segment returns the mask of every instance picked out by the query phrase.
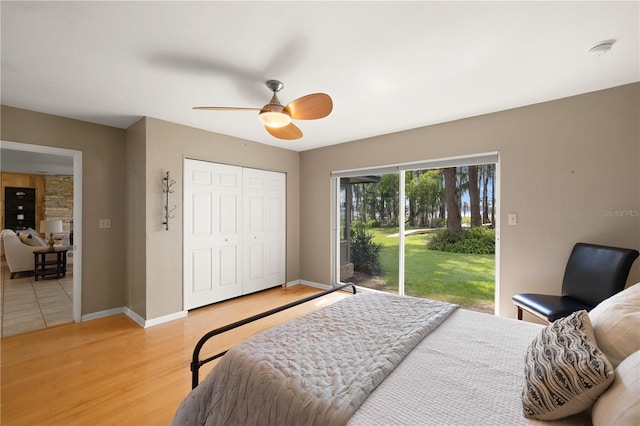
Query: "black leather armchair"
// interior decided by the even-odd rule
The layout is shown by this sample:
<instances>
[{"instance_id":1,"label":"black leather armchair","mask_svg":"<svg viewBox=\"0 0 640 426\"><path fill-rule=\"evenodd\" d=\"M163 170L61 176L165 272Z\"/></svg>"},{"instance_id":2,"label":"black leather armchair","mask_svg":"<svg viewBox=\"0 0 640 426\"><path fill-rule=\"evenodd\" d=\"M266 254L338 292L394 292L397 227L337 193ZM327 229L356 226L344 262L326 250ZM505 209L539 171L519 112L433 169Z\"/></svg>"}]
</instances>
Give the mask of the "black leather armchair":
<instances>
[{"instance_id":1,"label":"black leather armchair","mask_svg":"<svg viewBox=\"0 0 640 426\"><path fill-rule=\"evenodd\" d=\"M526 293L514 295L512 299L518 309L518 320L522 319L523 309L542 319L551 322L583 309L589 311L602 301L624 289L631 266L640 253L636 250L583 243L577 243L573 248L566 267L562 287L562 296Z\"/></svg>"}]
</instances>

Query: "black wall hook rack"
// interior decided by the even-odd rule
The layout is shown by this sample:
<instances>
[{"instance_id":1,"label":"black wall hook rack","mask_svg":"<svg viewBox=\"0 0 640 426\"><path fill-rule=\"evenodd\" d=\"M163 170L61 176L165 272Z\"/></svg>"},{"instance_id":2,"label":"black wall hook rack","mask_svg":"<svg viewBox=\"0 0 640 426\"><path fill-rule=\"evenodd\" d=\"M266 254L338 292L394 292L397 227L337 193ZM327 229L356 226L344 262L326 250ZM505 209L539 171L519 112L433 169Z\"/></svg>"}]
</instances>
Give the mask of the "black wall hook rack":
<instances>
[{"instance_id":1,"label":"black wall hook rack","mask_svg":"<svg viewBox=\"0 0 640 426\"><path fill-rule=\"evenodd\" d=\"M173 212L174 212L176 208L175 204L170 210L169 207L169 194L175 192L172 188L176 181L170 178L170 173L171 172L167 171L165 176L161 180L163 187L163 193L165 194L164 213L164 222L161 224L165 226L165 230L169 230L169 220L174 218Z\"/></svg>"}]
</instances>

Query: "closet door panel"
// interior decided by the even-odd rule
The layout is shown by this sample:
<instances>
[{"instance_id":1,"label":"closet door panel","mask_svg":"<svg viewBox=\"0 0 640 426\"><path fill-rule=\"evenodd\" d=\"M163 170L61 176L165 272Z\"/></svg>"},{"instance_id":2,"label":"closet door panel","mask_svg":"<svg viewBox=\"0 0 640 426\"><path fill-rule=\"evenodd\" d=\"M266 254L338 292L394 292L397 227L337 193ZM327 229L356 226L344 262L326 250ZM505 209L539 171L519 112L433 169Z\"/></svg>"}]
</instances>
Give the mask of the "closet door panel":
<instances>
[{"instance_id":1,"label":"closet door panel","mask_svg":"<svg viewBox=\"0 0 640 426\"><path fill-rule=\"evenodd\" d=\"M212 249L193 249L191 255L193 275L190 292L197 298L201 292L209 292L212 288L212 278L211 274L212 270Z\"/></svg>"},{"instance_id":2,"label":"closet door panel","mask_svg":"<svg viewBox=\"0 0 640 426\"><path fill-rule=\"evenodd\" d=\"M242 294L242 257L241 252L242 236L242 169L238 167L187 159L184 164L184 270L184 309L191 309L234 297Z\"/></svg>"},{"instance_id":3,"label":"closet door panel","mask_svg":"<svg viewBox=\"0 0 640 426\"><path fill-rule=\"evenodd\" d=\"M265 219L266 223L265 230L265 238L267 245L266 276L265 278L267 287L272 287L286 282L286 175L282 173L267 172L267 205Z\"/></svg>"},{"instance_id":4,"label":"closet door panel","mask_svg":"<svg viewBox=\"0 0 640 426\"><path fill-rule=\"evenodd\" d=\"M264 245L261 243L256 243L251 245L249 249L249 262L248 277L247 277L249 281L261 280L264 276L264 255L265 257Z\"/></svg>"},{"instance_id":5,"label":"closet door panel","mask_svg":"<svg viewBox=\"0 0 640 426\"><path fill-rule=\"evenodd\" d=\"M212 193L194 193L191 198L192 214L191 220L192 226L191 232L194 237L201 236L206 239L212 232L211 224L212 206Z\"/></svg>"},{"instance_id":6,"label":"closet door panel","mask_svg":"<svg viewBox=\"0 0 640 426\"><path fill-rule=\"evenodd\" d=\"M265 237L264 233L265 225L265 182L264 171L260 170L244 168L243 173L243 186L244 210L243 215L245 227L244 240L244 247L247 251L244 261L244 268L243 293L245 294L265 289L266 288L265 271L265 249L264 245Z\"/></svg>"},{"instance_id":7,"label":"closet door panel","mask_svg":"<svg viewBox=\"0 0 640 426\"><path fill-rule=\"evenodd\" d=\"M235 287L242 280L238 275L238 268L232 267L225 267L225 265L236 265L240 263L237 247L231 244L230 246L222 247L219 250L217 270L220 271L219 282L220 287ZM237 292L232 290L235 294Z\"/></svg>"},{"instance_id":8,"label":"closet door panel","mask_svg":"<svg viewBox=\"0 0 640 426\"><path fill-rule=\"evenodd\" d=\"M276 286L285 283L286 263L286 174L194 160L185 160L184 199L184 266L185 310Z\"/></svg>"},{"instance_id":9,"label":"closet door panel","mask_svg":"<svg viewBox=\"0 0 640 426\"><path fill-rule=\"evenodd\" d=\"M285 193L286 185L286 175L282 173L251 169L245 169L243 174L245 207L244 218L247 225L245 229L245 246L249 252L245 260L244 294L273 287L285 283L285 254L286 217L285 213L286 205Z\"/></svg>"}]
</instances>

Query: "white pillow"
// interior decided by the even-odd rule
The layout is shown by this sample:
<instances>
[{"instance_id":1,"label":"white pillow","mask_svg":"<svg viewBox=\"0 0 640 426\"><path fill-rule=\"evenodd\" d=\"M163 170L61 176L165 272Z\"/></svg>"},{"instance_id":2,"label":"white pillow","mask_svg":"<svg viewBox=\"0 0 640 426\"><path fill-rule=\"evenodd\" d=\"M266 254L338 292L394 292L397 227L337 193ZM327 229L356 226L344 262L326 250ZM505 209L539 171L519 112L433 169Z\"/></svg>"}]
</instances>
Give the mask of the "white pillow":
<instances>
[{"instance_id":1,"label":"white pillow","mask_svg":"<svg viewBox=\"0 0 640 426\"><path fill-rule=\"evenodd\" d=\"M613 383L609 389L597 400L593 407L592 414L593 426L615 426L640 425L640 350L625 358L615 370L615 378Z\"/></svg>"},{"instance_id":2,"label":"white pillow","mask_svg":"<svg viewBox=\"0 0 640 426\"><path fill-rule=\"evenodd\" d=\"M26 228L21 230L15 231L19 234L23 233L27 235L33 233L35 233L35 230L32 228Z\"/></svg>"},{"instance_id":3,"label":"white pillow","mask_svg":"<svg viewBox=\"0 0 640 426\"><path fill-rule=\"evenodd\" d=\"M595 401L610 385L614 379L614 368L597 346L587 311L582 310L560 319L542 329L529 345L525 356L524 385L522 395L523 413L525 417L543 420L555 420L581 412L591 407Z\"/></svg>"},{"instance_id":4,"label":"white pillow","mask_svg":"<svg viewBox=\"0 0 640 426\"><path fill-rule=\"evenodd\" d=\"M31 234L19 233L19 237L22 242L27 245L34 247L38 247L46 245L44 242L40 237L35 234Z\"/></svg>"},{"instance_id":5,"label":"white pillow","mask_svg":"<svg viewBox=\"0 0 640 426\"><path fill-rule=\"evenodd\" d=\"M44 240L39 234L34 232L34 233L31 234L33 239L37 240L38 241L40 245L44 246L48 245L47 244Z\"/></svg>"},{"instance_id":6,"label":"white pillow","mask_svg":"<svg viewBox=\"0 0 640 426\"><path fill-rule=\"evenodd\" d=\"M633 285L603 301L594 308L589 313L598 346L615 368L627 357L640 349L640 283Z\"/></svg>"}]
</instances>

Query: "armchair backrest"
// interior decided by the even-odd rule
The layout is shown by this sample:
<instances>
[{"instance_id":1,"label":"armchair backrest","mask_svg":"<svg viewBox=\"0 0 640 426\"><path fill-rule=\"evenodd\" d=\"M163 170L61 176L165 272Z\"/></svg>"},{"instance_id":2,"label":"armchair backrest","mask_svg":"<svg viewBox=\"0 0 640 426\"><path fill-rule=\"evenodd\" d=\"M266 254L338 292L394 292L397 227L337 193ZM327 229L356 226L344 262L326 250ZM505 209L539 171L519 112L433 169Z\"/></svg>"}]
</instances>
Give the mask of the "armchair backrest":
<instances>
[{"instance_id":1,"label":"armchair backrest","mask_svg":"<svg viewBox=\"0 0 640 426\"><path fill-rule=\"evenodd\" d=\"M594 307L607 298L623 290L632 264L639 255L637 250L582 243L577 243L573 248L566 267L562 287L562 295L571 297L587 305Z\"/></svg>"}]
</instances>

